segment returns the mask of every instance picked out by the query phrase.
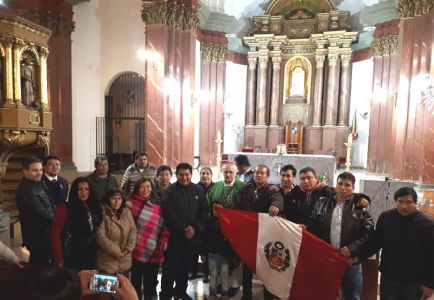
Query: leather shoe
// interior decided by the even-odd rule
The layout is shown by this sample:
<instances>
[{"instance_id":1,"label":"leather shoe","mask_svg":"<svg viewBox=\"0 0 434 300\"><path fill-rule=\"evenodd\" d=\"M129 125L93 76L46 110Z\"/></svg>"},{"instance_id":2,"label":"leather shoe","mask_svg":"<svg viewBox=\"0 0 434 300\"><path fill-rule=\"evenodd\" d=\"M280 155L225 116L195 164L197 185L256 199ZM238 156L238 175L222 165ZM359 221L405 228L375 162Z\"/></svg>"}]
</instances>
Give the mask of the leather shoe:
<instances>
[{"instance_id":1,"label":"leather shoe","mask_svg":"<svg viewBox=\"0 0 434 300\"><path fill-rule=\"evenodd\" d=\"M240 288L241 287L230 287L227 294L230 297L234 297L238 292Z\"/></svg>"}]
</instances>

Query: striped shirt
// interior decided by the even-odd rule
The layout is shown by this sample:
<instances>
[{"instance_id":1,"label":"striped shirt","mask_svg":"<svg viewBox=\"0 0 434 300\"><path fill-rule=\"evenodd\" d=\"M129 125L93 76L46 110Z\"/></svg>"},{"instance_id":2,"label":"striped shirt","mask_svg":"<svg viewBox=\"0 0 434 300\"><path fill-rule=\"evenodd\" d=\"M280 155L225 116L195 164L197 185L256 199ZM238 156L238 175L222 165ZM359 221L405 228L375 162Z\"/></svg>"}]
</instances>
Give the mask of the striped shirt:
<instances>
[{"instance_id":1,"label":"striped shirt","mask_svg":"<svg viewBox=\"0 0 434 300\"><path fill-rule=\"evenodd\" d=\"M137 181L142 178L150 178L153 182L156 175L156 167L149 163L142 169L137 168L136 164L131 164L126 170L123 176L121 185L121 189L123 192L125 196L127 196L131 194Z\"/></svg>"}]
</instances>

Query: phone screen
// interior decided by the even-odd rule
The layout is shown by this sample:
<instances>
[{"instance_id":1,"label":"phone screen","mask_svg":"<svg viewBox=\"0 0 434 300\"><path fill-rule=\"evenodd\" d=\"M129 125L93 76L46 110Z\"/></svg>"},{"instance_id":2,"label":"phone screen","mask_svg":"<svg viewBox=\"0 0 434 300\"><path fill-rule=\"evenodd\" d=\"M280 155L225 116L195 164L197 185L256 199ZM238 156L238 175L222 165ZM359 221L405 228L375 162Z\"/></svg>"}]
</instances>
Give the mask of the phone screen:
<instances>
[{"instance_id":1,"label":"phone screen","mask_svg":"<svg viewBox=\"0 0 434 300\"><path fill-rule=\"evenodd\" d=\"M114 285L118 285L118 280L116 276L101 274L95 274L92 278L90 282L90 287L89 287L91 291L102 292L114 293L114 291L111 291L111 286Z\"/></svg>"}]
</instances>

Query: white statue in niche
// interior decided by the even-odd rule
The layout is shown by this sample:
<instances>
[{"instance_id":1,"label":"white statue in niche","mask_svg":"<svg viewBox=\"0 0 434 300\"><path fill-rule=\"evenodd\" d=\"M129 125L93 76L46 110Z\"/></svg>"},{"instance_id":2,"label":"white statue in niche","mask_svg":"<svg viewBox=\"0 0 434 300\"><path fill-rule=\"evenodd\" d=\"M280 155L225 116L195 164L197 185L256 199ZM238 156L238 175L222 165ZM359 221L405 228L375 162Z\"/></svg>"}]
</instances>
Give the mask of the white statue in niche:
<instances>
[{"instance_id":1,"label":"white statue in niche","mask_svg":"<svg viewBox=\"0 0 434 300\"><path fill-rule=\"evenodd\" d=\"M298 66L293 69L291 77L290 97L304 97L305 74L305 73L304 69L300 66Z\"/></svg>"}]
</instances>

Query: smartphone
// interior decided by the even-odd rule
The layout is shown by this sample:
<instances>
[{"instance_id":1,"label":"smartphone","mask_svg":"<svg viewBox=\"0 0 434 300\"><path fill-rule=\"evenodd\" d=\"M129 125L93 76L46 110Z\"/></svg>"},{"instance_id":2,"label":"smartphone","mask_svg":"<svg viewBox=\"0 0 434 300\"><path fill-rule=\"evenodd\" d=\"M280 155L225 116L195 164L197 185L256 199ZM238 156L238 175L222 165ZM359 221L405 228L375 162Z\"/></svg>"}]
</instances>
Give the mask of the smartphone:
<instances>
[{"instance_id":1,"label":"smartphone","mask_svg":"<svg viewBox=\"0 0 434 300\"><path fill-rule=\"evenodd\" d=\"M114 285L118 285L118 281L117 276L110 275L104 274L95 274L91 279L89 288L91 291L100 292L114 293L115 292L111 290L111 286Z\"/></svg>"}]
</instances>

